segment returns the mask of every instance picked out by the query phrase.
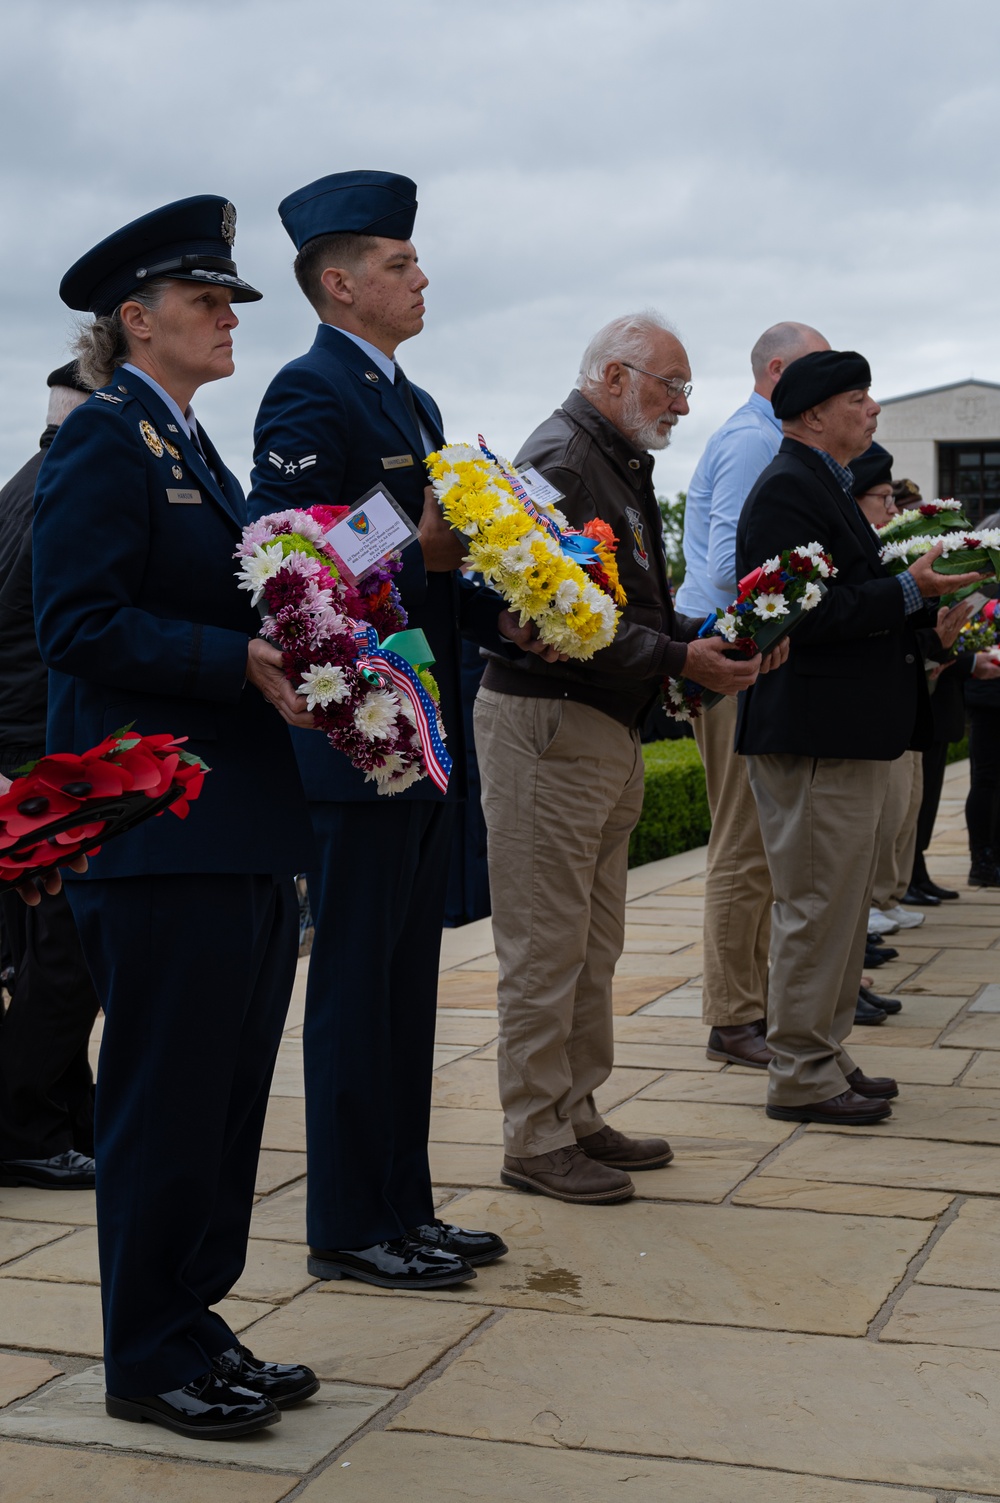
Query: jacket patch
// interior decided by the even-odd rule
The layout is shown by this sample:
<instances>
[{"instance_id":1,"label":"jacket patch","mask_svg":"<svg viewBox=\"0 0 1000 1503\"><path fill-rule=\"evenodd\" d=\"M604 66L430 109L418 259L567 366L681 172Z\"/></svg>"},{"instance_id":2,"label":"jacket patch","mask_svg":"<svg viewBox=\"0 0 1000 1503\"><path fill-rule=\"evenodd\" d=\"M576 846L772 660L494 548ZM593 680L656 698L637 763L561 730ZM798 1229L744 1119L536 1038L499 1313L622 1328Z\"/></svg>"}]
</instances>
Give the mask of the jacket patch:
<instances>
[{"instance_id":1,"label":"jacket patch","mask_svg":"<svg viewBox=\"0 0 1000 1503\"><path fill-rule=\"evenodd\" d=\"M650 567L649 556L645 545L644 528L644 520L640 513L633 507L625 507L625 515L633 537L633 556L643 569L648 571Z\"/></svg>"}]
</instances>

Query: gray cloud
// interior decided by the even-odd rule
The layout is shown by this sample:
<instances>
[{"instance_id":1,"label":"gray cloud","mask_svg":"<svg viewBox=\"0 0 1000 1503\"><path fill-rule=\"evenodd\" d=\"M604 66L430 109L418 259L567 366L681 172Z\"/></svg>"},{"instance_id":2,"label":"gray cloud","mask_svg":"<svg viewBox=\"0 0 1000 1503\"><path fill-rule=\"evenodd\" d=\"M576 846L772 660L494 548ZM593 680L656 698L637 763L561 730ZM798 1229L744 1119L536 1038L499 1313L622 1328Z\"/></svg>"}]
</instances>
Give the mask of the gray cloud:
<instances>
[{"instance_id":1,"label":"gray cloud","mask_svg":"<svg viewBox=\"0 0 1000 1503\"><path fill-rule=\"evenodd\" d=\"M310 0L110 5L89 0L20 1L0 19L1 193L6 212L0 225L0 476L12 472L32 450L45 410L44 374L63 359L73 320L57 299L59 277L84 249L125 221L169 199L204 190L229 194L239 207L238 263L267 299L242 311L237 376L200 392L196 407L236 471L247 474L255 407L273 372L312 340L312 316L290 277L292 250L274 211L283 194L323 172L359 165L408 172L419 182L418 251L431 279L425 334L399 352L407 371L439 397L452 438L484 434L508 453L568 391L588 336L612 315L652 304L676 321L689 347L695 383L692 411L657 464L657 485L671 491L686 484L706 436L749 389L748 350L763 327L785 317L805 320L872 359L876 394L890 395L974 374L1000 380L994 157L1000 114L995 72L1000 11L986 0L881 0L812 8L792 0L747 7L734 0L509 0L501 9L445 0L385 0L375 8Z\"/></svg>"}]
</instances>

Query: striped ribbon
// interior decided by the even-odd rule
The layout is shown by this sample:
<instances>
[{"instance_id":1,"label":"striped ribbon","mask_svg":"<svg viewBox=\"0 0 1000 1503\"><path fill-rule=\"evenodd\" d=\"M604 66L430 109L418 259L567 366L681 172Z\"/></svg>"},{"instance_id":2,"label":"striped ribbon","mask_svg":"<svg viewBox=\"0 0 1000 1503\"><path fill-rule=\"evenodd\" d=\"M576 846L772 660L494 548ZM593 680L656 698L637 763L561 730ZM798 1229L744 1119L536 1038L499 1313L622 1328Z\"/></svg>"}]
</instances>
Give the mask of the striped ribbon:
<instances>
[{"instance_id":1,"label":"striped ribbon","mask_svg":"<svg viewBox=\"0 0 1000 1503\"><path fill-rule=\"evenodd\" d=\"M483 434L477 435L480 449L484 456L497 465L501 473L508 482L518 500L536 523L545 529L558 544L562 547L563 538L559 529L552 519L538 509L532 501L516 473L506 468L497 457L486 445Z\"/></svg>"},{"instance_id":2,"label":"striped ribbon","mask_svg":"<svg viewBox=\"0 0 1000 1503\"><path fill-rule=\"evenodd\" d=\"M452 764L438 726L437 709L431 697L420 681L415 668L400 655L381 647L375 628L356 622L355 640L363 644L357 660L359 670L373 672L384 682L387 678L396 690L407 697L412 707L428 776L442 794L447 791Z\"/></svg>"}]
</instances>

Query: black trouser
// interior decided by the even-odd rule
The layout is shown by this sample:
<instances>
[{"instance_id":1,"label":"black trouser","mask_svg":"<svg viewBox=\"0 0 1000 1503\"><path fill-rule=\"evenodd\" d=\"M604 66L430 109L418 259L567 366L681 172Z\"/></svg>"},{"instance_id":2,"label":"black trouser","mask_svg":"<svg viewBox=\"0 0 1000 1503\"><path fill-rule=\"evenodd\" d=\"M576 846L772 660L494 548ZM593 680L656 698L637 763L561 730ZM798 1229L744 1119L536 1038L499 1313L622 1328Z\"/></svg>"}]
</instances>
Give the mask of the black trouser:
<instances>
[{"instance_id":1,"label":"black trouser","mask_svg":"<svg viewBox=\"0 0 1000 1503\"><path fill-rule=\"evenodd\" d=\"M29 909L15 893L2 897L2 919L16 970L11 1001L0 1030L0 1159L49 1159L71 1148L93 1155L93 1078L88 1060L88 1041L100 1006L82 951L73 916L64 893L43 896L39 905Z\"/></svg>"},{"instance_id":2,"label":"black trouser","mask_svg":"<svg viewBox=\"0 0 1000 1503\"><path fill-rule=\"evenodd\" d=\"M987 850L996 852L1000 846L998 819L1000 812L1000 709L970 705L969 714L970 785L965 808L970 850L973 860Z\"/></svg>"},{"instance_id":3,"label":"black trouser","mask_svg":"<svg viewBox=\"0 0 1000 1503\"><path fill-rule=\"evenodd\" d=\"M925 861L925 853L932 838L940 802L949 744L948 740L934 741L922 754L923 778L923 794L917 822L916 846L911 881L918 886L930 880Z\"/></svg>"}]
</instances>

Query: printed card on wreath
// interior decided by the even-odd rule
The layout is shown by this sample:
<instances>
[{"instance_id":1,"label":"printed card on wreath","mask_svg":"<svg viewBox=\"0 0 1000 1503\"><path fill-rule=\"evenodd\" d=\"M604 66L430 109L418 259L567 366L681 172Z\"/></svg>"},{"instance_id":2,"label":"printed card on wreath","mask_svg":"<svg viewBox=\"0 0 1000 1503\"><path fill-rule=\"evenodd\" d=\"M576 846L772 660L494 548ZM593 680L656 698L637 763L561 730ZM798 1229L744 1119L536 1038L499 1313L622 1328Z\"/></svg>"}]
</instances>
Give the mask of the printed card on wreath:
<instances>
[{"instance_id":1,"label":"printed card on wreath","mask_svg":"<svg viewBox=\"0 0 1000 1503\"><path fill-rule=\"evenodd\" d=\"M521 476L510 464L489 452L480 434L478 450L470 445L450 445L428 456L427 465L446 520L469 540L469 564L499 593L523 624L535 622L540 640L575 660L587 660L613 640L626 598L619 582L615 554L617 539L611 526L599 519L590 520L582 530L573 529L551 499L557 493L531 469Z\"/></svg>"},{"instance_id":2,"label":"printed card on wreath","mask_svg":"<svg viewBox=\"0 0 1000 1503\"><path fill-rule=\"evenodd\" d=\"M771 651L800 623L805 613L819 606L828 588L824 581L837 574L831 558L817 542L789 549L766 561L739 581L737 599L725 610L708 617L698 636L720 635L733 646L725 655L733 659ZM705 689L689 678L670 678L663 680L664 707L671 716L682 721L693 720L722 700L723 694Z\"/></svg>"}]
</instances>

